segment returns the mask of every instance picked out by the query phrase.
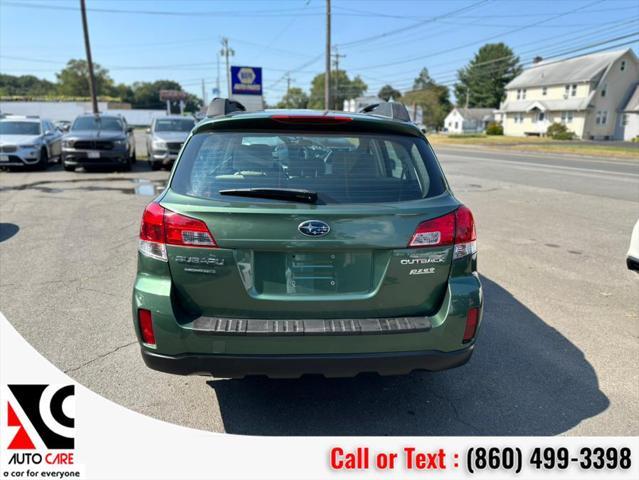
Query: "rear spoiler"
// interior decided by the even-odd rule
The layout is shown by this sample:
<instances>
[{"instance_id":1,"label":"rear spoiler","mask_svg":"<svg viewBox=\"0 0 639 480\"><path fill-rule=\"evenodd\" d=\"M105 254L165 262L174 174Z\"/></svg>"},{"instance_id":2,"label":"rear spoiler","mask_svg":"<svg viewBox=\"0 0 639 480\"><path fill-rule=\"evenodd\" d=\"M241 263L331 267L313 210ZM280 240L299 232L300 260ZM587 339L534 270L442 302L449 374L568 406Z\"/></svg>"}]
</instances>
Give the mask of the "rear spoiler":
<instances>
[{"instance_id":1,"label":"rear spoiler","mask_svg":"<svg viewBox=\"0 0 639 480\"><path fill-rule=\"evenodd\" d=\"M206 116L208 118L212 118L229 114L235 112L242 112L247 110L244 105L237 101L224 98L215 97L210 103L207 109Z\"/></svg>"},{"instance_id":2,"label":"rear spoiler","mask_svg":"<svg viewBox=\"0 0 639 480\"><path fill-rule=\"evenodd\" d=\"M400 121L409 122L411 121L408 110L403 104L396 102L381 102L369 105L361 109L359 113L381 116Z\"/></svg>"}]
</instances>

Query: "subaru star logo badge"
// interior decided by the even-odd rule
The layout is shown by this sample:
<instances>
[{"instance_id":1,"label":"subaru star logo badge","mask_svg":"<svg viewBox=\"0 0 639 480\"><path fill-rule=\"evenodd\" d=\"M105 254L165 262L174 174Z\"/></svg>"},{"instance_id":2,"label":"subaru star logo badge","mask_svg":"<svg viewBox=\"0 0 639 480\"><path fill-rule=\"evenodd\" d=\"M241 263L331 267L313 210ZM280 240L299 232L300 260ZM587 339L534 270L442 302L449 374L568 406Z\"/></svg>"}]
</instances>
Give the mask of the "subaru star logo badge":
<instances>
[{"instance_id":1,"label":"subaru star logo badge","mask_svg":"<svg viewBox=\"0 0 639 480\"><path fill-rule=\"evenodd\" d=\"M330 232L330 228L328 224L322 221L318 220L308 220L303 222L298 226L298 230L304 235L309 236L324 236Z\"/></svg>"}]
</instances>

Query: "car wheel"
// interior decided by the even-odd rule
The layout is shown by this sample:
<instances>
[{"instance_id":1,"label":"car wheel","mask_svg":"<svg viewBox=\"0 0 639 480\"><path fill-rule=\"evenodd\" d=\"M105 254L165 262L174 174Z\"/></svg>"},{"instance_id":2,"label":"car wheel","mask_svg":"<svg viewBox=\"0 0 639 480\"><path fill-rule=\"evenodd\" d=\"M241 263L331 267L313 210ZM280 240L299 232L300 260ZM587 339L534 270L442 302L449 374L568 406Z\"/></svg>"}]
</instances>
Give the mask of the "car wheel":
<instances>
[{"instance_id":1,"label":"car wheel","mask_svg":"<svg viewBox=\"0 0 639 480\"><path fill-rule=\"evenodd\" d=\"M61 161L62 165L64 170L68 172L74 172L76 168L74 165L69 165L67 164L63 161Z\"/></svg>"},{"instance_id":2,"label":"car wheel","mask_svg":"<svg viewBox=\"0 0 639 480\"><path fill-rule=\"evenodd\" d=\"M132 162L135 163L137 161L136 150L134 150L131 157Z\"/></svg>"},{"instance_id":3,"label":"car wheel","mask_svg":"<svg viewBox=\"0 0 639 480\"><path fill-rule=\"evenodd\" d=\"M149 162L150 164L151 169L154 171L160 170L161 167L161 163L159 162Z\"/></svg>"},{"instance_id":4,"label":"car wheel","mask_svg":"<svg viewBox=\"0 0 639 480\"><path fill-rule=\"evenodd\" d=\"M45 170L48 166L49 159L48 154L45 148L42 148L39 155L38 161L35 165L36 170Z\"/></svg>"},{"instance_id":5,"label":"car wheel","mask_svg":"<svg viewBox=\"0 0 639 480\"><path fill-rule=\"evenodd\" d=\"M127 172L131 171L132 167L132 159L130 158L128 158L125 164L123 164L119 170L123 172Z\"/></svg>"}]
</instances>

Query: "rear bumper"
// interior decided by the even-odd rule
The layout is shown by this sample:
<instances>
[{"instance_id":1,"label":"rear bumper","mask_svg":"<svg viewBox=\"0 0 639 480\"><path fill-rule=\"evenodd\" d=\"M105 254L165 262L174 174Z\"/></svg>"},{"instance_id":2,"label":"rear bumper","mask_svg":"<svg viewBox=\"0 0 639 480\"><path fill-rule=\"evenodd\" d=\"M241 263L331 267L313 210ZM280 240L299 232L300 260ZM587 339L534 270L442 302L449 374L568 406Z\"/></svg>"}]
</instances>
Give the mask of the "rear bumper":
<instances>
[{"instance_id":1,"label":"rear bumper","mask_svg":"<svg viewBox=\"0 0 639 480\"><path fill-rule=\"evenodd\" d=\"M382 375L405 375L417 370L434 371L445 370L464 365L470 358L474 349L472 345L464 349L451 352L426 351L351 354L305 355L187 355L171 356L159 354L145 349L141 350L144 361L149 368L167 373L183 375L210 375L220 378L240 378L250 375L264 375L271 378L298 378L305 374L323 375L327 377L352 377L360 373L372 372Z\"/></svg>"},{"instance_id":2,"label":"rear bumper","mask_svg":"<svg viewBox=\"0 0 639 480\"><path fill-rule=\"evenodd\" d=\"M405 374L413 370L441 370L461 365L467 361L476 339L464 344L463 338L469 308L480 308L478 334L482 321L483 297L479 277L473 274L450 277L446 294L438 311L429 316L353 319L339 302L325 302L324 311L342 313L342 318L281 320L200 317L195 319L186 317L174 303L172 292L174 287L170 278L146 274L137 276L133 294L133 313L134 326L146 364L153 369L178 374L204 374L222 377L242 377L248 375L265 375L273 377L298 377L304 373L331 376L352 376L362 372L377 372L384 375ZM139 308L151 310L157 346L153 347L142 343L137 317Z\"/></svg>"}]
</instances>

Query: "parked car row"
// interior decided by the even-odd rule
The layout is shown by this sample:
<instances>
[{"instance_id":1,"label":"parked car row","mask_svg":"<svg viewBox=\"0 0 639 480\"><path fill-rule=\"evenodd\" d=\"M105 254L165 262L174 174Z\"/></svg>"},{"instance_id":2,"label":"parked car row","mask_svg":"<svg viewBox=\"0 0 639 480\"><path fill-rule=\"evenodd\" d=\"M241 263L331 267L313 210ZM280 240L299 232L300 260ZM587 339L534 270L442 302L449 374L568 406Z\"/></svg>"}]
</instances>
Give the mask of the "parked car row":
<instances>
[{"instance_id":1,"label":"parked car row","mask_svg":"<svg viewBox=\"0 0 639 480\"><path fill-rule=\"evenodd\" d=\"M112 167L117 170L128 171L136 160L136 148L133 129L122 115L103 113L98 115L92 114L81 115L72 122L62 121L55 124L49 120L33 116L18 116L12 115L0 117L0 167L31 167L44 170L49 163L60 162L65 170L72 171L79 167ZM155 119L147 130L147 151L151 168L155 170L172 165L195 123L195 119L191 117L175 116L168 116Z\"/></svg>"}]
</instances>

